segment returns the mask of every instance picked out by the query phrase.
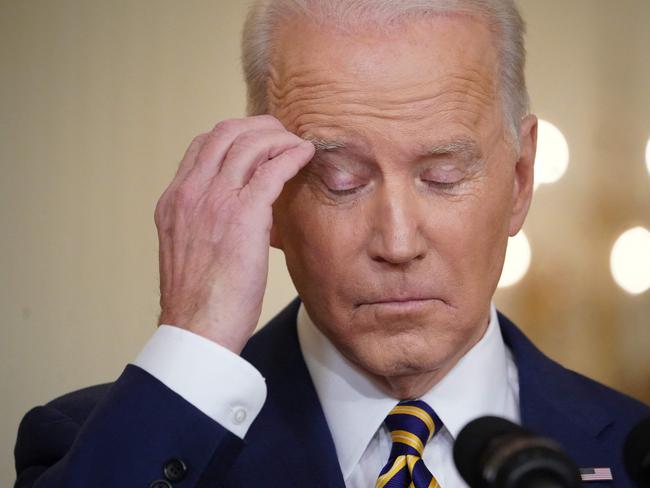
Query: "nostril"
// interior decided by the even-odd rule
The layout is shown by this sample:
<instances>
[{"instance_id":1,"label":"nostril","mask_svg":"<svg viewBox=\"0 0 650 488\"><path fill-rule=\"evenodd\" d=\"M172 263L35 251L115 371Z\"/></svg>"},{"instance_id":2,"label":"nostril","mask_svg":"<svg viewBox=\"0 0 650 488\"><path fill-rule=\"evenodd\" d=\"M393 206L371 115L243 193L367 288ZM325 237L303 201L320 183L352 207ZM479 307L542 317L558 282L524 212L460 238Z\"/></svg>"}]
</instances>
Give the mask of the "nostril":
<instances>
[{"instance_id":1,"label":"nostril","mask_svg":"<svg viewBox=\"0 0 650 488\"><path fill-rule=\"evenodd\" d=\"M410 264L410 263L424 259L425 255L424 253L394 253L379 253L373 256L373 260L377 261L377 262L389 264L395 266L402 266Z\"/></svg>"}]
</instances>

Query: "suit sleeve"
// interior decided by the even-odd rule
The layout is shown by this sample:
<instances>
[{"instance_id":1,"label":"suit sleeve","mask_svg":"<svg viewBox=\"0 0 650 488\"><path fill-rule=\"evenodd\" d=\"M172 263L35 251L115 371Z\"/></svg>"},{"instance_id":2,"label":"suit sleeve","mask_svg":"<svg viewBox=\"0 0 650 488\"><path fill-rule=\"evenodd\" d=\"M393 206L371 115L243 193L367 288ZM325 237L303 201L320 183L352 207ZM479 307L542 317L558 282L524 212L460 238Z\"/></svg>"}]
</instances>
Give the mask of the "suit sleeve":
<instances>
[{"instance_id":1,"label":"suit sleeve","mask_svg":"<svg viewBox=\"0 0 650 488\"><path fill-rule=\"evenodd\" d=\"M137 366L129 365L96 406L86 421L80 422L56 404L35 408L26 415L20 425L15 453L17 475L16 488L150 487L155 480L165 480L164 470L170 461L181 461L185 468L182 479L169 484L174 487L216 486L220 475L225 475L244 445L244 441L204 413L150 374Z\"/></svg>"},{"instance_id":2,"label":"suit sleeve","mask_svg":"<svg viewBox=\"0 0 650 488\"><path fill-rule=\"evenodd\" d=\"M243 439L250 426L261 410L267 395L265 380L256 368L242 357L219 345L201 336L174 326L161 325L133 363L149 373L211 418Z\"/></svg>"}]
</instances>

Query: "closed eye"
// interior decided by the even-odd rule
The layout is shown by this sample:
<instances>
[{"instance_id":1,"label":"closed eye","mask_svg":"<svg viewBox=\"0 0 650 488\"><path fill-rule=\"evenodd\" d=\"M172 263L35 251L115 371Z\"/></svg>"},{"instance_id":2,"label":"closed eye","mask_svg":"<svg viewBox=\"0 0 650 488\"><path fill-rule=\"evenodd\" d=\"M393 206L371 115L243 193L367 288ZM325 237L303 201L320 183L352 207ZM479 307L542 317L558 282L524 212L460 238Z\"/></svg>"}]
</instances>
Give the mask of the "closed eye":
<instances>
[{"instance_id":1,"label":"closed eye","mask_svg":"<svg viewBox=\"0 0 650 488\"><path fill-rule=\"evenodd\" d=\"M319 162L321 163L314 165L314 169L319 178L330 193L337 196L353 194L362 189L367 183L367 178L356 174L336 164Z\"/></svg>"},{"instance_id":2,"label":"closed eye","mask_svg":"<svg viewBox=\"0 0 650 488\"><path fill-rule=\"evenodd\" d=\"M328 191L334 195L339 196L351 195L356 193L362 189L365 185L359 185L354 187L342 189L333 189L328 186Z\"/></svg>"},{"instance_id":3,"label":"closed eye","mask_svg":"<svg viewBox=\"0 0 650 488\"><path fill-rule=\"evenodd\" d=\"M419 177L420 179L429 186L433 186L440 189L445 189L452 188L464 180L464 175L461 171L455 170L453 171L436 171L427 172Z\"/></svg>"},{"instance_id":4,"label":"closed eye","mask_svg":"<svg viewBox=\"0 0 650 488\"><path fill-rule=\"evenodd\" d=\"M420 174L420 179L429 186L438 189L451 189L463 181L466 176L466 172L456 164L452 163L453 164L439 164L424 171Z\"/></svg>"},{"instance_id":5,"label":"closed eye","mask_svg":"<svg viewBox=\"0 0 650 488\"><path fill-rule=\"evenodd\" d=\"M458 185L462 180L451 182L434 181L426 180L422 180L429 186L434 187L437 189L451 189Z\"/></svg>"}]
</instances>

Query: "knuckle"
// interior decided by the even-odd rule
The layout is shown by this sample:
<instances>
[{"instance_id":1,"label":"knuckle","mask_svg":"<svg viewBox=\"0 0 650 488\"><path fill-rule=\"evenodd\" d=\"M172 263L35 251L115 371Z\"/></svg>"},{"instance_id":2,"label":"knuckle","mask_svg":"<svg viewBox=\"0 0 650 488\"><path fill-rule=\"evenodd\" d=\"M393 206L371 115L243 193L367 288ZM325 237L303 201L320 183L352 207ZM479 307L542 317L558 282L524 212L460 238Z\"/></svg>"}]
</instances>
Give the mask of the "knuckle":
<instances>
[{"instance_id":1,"label":"knuckle","mask_svg":"<svg viewBox=\"0 0 650 488\"><path fill-rule=\"evenodd\" d=\"M243 133L236 137L236 138L233 142L233 146L240 148L247 148L259 144L261 134L253 131L249 131Z\"/></svg>"},{"instance_id":2,"label":"knuckle","mask_svg":"<svg viewBox=\"0 0 650 488\"><path fill-rule=\"evenodd\" d=\"M269 129L264 129L260 130L252 130L240 133L234 140L231 147L231 151L238 152L242 150L253 148L261 149L265 149L269 154L278 151L273 147L278 146L283 146L294 143L297 145L303 142L299 137L285 130Z\"/></svg>"},{"instance_id":3,"label":"knuckle","mask_svg":"<svg viewBox=\"0 0 650 488\"><path fill-rule=\"evenodd\" d=\"M282 123L275 117L271 115L267 114L261 114L263 115L258 115L253 117L253 118L270 126L272 126L280 129L284 129L284 127Z\"/></svg>"},{"instance_id":4,"label":"knuckle","mask_svg":"<svg viewBox=\"0 0 650 488\"><path fill-rule=\"evenodd\" d=\"M154 211L154 221L156 226L160 228L164 223L164 209L163 211L161 200L159 200Z\"/></svg>"},{"instance_id":5,"label":"knuckle","mask_svg":"<svg viewBox=\"0 0 650 488\"><path fill-rule=\"evenodd\" d=\"M288 133L290 134L293 141L295 142L296 146L297 146L306 141L294 133Z\"/></svg>"},{"instance_id":6,"label":"knuckle","mask_svg":"<svg viewBox=\"0 0 650 488\"><path fill-rule=\"evenodd\" d=\"M226 119L218 122L208 134L209 137L217 138L227 136L232 137L235 135L245 133L255 129L262 132L269 131L279 131L286 132L286 130L281 122L274 116L265 114L249 117L242 119Z\"/></svg>"},{"instance_id":7,"label":"knuckle","mask_svg":"<svg viewBox=\"0 0 650 488\"><path fill-rule=\"evenodd\" d=\"M218 136L222 134L231 134L240 130L241 125L241 121L237 119L227 119L217 123L212 130L210 134L213 136Z\"/></svg>"},{"instance_id":8,"label":"knuckle","mask_svg":"<svg viewBox=\"0 0 650 488\"><path fill-rule=\"evenodd\" d=\"M206 139L209 135L211 133L207 132L209 133L202 133L194 137L191 142L191 146L195 146L203 144Z\"/></svg>"},{"instance_id":9,"label":"knuckle","mask_svg":"<svg viewBox=\"0 0 650 488\"><path fill-rule=\"evenodd\" d=\"M167 189L161 196L158 201L155 208L154 213L154 222L157 228L162 230L167 226L169 203L169 189Z\"/></svg>"}]
</instances>

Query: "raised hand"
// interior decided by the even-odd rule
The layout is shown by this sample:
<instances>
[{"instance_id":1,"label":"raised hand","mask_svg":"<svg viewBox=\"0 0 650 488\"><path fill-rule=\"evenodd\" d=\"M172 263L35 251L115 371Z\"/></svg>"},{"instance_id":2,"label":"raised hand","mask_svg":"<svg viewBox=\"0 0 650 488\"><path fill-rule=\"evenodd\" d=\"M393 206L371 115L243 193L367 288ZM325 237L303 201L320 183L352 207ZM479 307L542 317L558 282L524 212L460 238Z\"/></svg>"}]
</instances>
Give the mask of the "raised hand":
<instances>
[{"instance_id":1,"label":"raised hand","mask_svg":"<svg viewBox=\"0 0 650 488\"><path fill-rule=\"evenodd\" d=\"M158 231L161 299L161 313L159 323L177 326L201 335L239 354L253 332L260 315L267 277L273 202L278 198L285 183L310 161L314 153L314 145L290 133L275 117L264 115L220 122L210 132L197 136L190 145L181 162L175 177L158 202L155 213L155 220Z\"/></svg>"}]
</instances>

